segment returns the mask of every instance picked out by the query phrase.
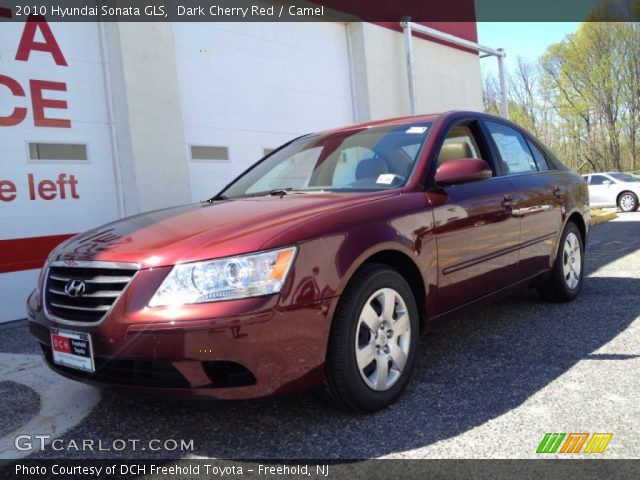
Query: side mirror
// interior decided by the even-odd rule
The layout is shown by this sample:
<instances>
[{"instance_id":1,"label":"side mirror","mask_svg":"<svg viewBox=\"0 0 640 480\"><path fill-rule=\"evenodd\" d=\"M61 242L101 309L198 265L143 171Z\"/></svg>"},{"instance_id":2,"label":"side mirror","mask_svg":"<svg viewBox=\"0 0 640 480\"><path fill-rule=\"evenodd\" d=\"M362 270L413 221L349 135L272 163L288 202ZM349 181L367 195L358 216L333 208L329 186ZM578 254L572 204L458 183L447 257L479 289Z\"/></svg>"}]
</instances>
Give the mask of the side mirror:
<instances>
[{"instance_id":1,"label":"side mirror","mask_svg":"<svg viewBox=\"0 0 640 480\"><path fill-rule=\"evenodd\" d=\"M612 181L608 180L604 180L602 184L605 186L608 186L612 185Z\"/></svg>"},{"instance_id":2,"label":"side mirror","mask_svg":"<svg viewBox=\"0 0 640 480\"><path fill-rule=\"evenodd\" d=\"M485 179L492 176L492 172L490 167L484 160L472 158L465 158L446 161L438 169L435 176L436 183L443 186L457 183L461 183Z\"/></svg>"}]
</instances>

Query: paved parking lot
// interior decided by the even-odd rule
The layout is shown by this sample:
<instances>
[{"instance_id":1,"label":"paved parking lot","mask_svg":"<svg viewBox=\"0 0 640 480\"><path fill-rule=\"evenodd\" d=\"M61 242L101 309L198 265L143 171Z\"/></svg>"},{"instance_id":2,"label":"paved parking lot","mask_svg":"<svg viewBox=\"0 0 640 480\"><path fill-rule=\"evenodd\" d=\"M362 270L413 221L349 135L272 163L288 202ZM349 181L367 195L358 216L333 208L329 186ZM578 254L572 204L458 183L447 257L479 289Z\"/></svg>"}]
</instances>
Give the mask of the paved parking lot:
<instances>
[{"instance_id":1,"label":"paved parking lot","mask_svg":"<svg viewBox=\"0 0 640 480\"><path fill-rule=\"evenodd\" d=\"M362 458L385 457L431 458L536 458L535 450L546 432L610 432L614 434L603 458L640 458L640 231L640 213L632 213L593 228L587 252L588 277L578 300L570 304L546 304L533 292L525 292L455 320L424 336L413 381L402 399L387 410L368 416L347 415L329 408L312 392L252 401L226 402L206 399L160 398L103 392L50 375L52 382L64 382L61 386L38 393L28 379L43 374L32 356L38 353L22 322L0 328L0 352L11 353L16 365L0 369L0 447L18 433L45 433L54 431L66 440L96 439L109 444L115 439L193 439L193 452L152 452L148 451L95 452L92 457L162 457L191 456L241 458ZM67 417L56 421L38 411L46 408L68 410ZM87 452L47 452L33 456L88 457Z\"/></svg>"}]
</instances>

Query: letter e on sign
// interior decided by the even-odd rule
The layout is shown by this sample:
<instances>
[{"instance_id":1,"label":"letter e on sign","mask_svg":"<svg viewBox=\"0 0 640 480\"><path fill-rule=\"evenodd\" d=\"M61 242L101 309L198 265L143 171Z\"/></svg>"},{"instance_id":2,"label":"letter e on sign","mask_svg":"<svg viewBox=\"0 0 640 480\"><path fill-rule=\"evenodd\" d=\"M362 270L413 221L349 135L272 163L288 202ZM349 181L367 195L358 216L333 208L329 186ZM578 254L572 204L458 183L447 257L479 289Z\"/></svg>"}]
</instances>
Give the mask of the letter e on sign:
<instances>
[{"instance_id":1,"label":"letter e on sign","mask_svg":"<svg viewBox=\"0 0 640 480\"><path fill-rule=\"evenodd\" d=\"M0 183L0 201L9 202L15 200L16 196L16 185L12 182L8 180L2 180Z\"/></svg>"},{"instance_id":2,"label":"letter e on sign","mask_svg":"<svg viewBox=\"0 0 640 480\"><path fill-rule=\"evenodd\" d=\"M66 92L66 83L40 80L30 80L30 87L32 98L32 103L34 119L34 125L37 127L47 127L70 128L72 123L69 119L47 118L44 111L45 108L64 109L68 108L66 100L56 100L43 98L42 90L61 91Z\"/></svg>"}]
</instances>

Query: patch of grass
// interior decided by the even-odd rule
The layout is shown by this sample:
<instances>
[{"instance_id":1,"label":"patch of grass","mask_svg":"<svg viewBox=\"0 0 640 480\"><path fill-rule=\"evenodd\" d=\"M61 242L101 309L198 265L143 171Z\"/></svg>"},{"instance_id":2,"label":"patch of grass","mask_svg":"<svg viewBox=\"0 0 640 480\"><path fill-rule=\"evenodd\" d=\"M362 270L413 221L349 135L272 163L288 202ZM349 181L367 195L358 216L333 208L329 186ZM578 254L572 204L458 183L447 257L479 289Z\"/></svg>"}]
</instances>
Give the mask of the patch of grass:
<instances>
[{"instance_id":1,"label":"patch of grass","mask_svg":"<svg viewBox=\"0 0 640 480\"><path fill-rule=\"evenodd\" d=\"M591 225L596 225L610 220L617 217L617 209L590 209L591 215Z\"/></svg>"}]
</instances>

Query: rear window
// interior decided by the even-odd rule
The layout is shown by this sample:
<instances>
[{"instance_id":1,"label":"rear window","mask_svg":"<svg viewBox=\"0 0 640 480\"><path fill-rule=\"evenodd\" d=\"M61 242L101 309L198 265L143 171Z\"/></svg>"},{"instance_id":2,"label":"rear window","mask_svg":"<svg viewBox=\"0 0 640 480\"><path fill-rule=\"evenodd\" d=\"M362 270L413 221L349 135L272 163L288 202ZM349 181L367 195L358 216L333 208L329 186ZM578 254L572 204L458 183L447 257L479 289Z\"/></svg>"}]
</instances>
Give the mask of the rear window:
<instances>
[{"instance_id":1,"label":"rear window","mask_svg":"<svg viewBox=\"0 0 640 480\"><path fill-rule=\"evenodd\" d=\"M550 169L547 159L544 155L531 141L527 141L528 145L530 148L533 155L534 160L537 166L539 171L545 171Z\"/></svg>"}]
</instances>

